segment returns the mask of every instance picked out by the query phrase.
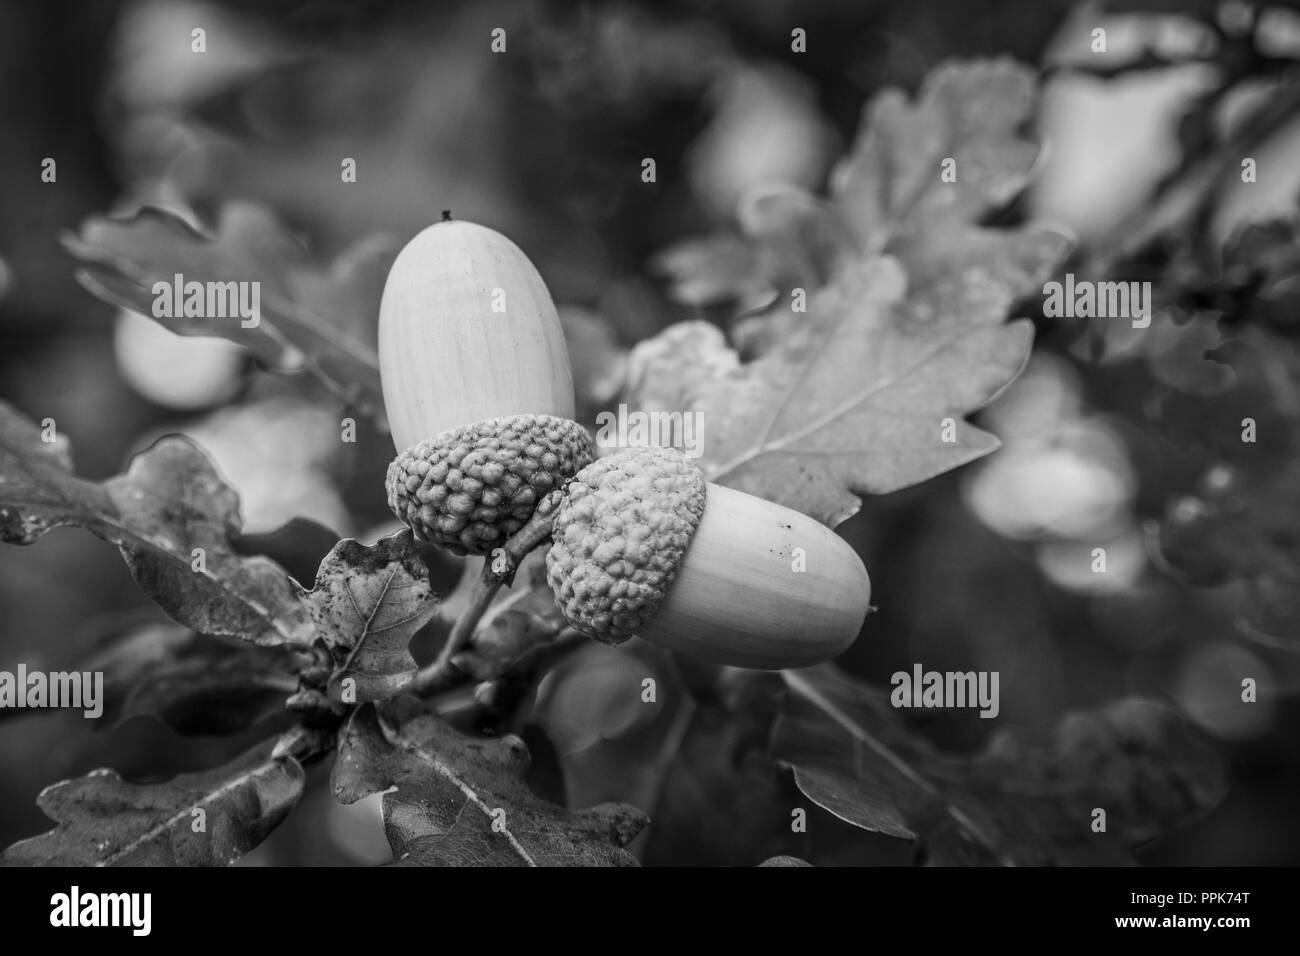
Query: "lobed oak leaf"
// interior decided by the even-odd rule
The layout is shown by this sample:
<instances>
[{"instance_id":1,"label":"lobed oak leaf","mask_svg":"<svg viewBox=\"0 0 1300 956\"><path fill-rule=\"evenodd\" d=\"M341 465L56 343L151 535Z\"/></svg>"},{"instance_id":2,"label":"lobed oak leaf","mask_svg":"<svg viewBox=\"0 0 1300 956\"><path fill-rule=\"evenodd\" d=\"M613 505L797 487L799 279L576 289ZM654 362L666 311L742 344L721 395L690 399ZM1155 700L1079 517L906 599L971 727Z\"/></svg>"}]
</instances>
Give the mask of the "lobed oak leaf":
<instances>
[{"instance_id":1,"label":"lobed oak leaf","mask_svg":"<svg viewBox=\"0 0 1300 956\"><path fill-rule=\"evenodd\" d=\"M396 788L384 796L385 829L397 864L427 866L633 866L637 860L624 848L644 826L647 819L636 809L622 804L605 804L576 812L548 803L531 792L524 779L528 763L528 751L517 738L477 739L460 734L413 698L399 696L381 705L367 704L353 713L341 735L332 780L335 797L347 805L370 794Z\"/></svg>"},{"instance_id":2,"label":"lobed oak leaf","mask_svg":"<svg viewBox=\"0 0 1300 956\"><path fill-rule=\"evenodd\" d=\"M315 624L317 638L326 645L339 663L330 681L331 696L350 704L391 697L413 677L418 667L408 648L413 635L435 616L439 600L428 579L428 571L416 548L409 528L366 546L352 539L341 540L321 562L312 591L298 587L298 594Z\"/></svg>"},{"instance_id":3,"label":"lobed oak leaf","mask_svg":"<svg viewBox=\"0 0 1300 956\"><path fill-rule=\"evenodd\" d=\"M112 727L136 715L153 716L183 735L234 734L283 712L285 699L297 689L293 657L280 647L264 648L244 642L205 636L169 622L153 622L134 627L114 636L79 666L79 670L104 673L103 715L96 728Z\"/></svg>"},{"instance_id":4,"label":"lobed oak leaf","mask_svg":"<svg viewBox=\"0 0 1300 956\"><path fill-rule=\"evenodd\" d=\"M285 572L266 557L241 557L233 548L242 524L237 497L198 446L183 436L166 436L133 458L126 473L99 483L76 477L65 437L44 441L45 431L6 404L0 402L0 542L29 545L53 527L78 526L118 546L137 584L173 618L200 633L234 637L261 645L308 646L314 629Z\"/></svg>"},{"instance_id":5,"label":"lobed oak leaf","mask_svg":"<svg viewBox=\"0 0 1300 956\"><path fill-rule=\"evenodd\" d=\"M383 409L377 359L377 317L382 286L398 247L385 237L364 238L325 270L310 260L303 244L286 231L269 210L252 203L232 202L223 207L211 235L199 231L178 214L147 206L125 219L94 217L83 223L79 233L64 235L63 246L79 261L78 281L98 298L155 318L174 332L186 335L221 336L247 347L263 366L278 373L307 369L347 403L379 418ZM261 312L256 326L245 327L240 317L156 315L154 284L172 287L178 274L184 282L257 283Z\"/></svg>"},{"instance_id":6,"label":"lobed oak leaf","mask_svg":"<svg viewBox=\"0 0 1300 956\"><path fill-rule=\"evenodd\" d=\"M907 279L896 261L885 256L857 266L811 297L805 321L758 359L701 381L686 377L675 397L682 409L700 413L705 424L699 465L710 480L776 501L834 526L859 510L858 495L888 493L925 480L996 449L996 438L962 419L992 399L1018 374L1028 356L1033 330L1027 321L1003 325L990 308L970 318L935 297L941 308L919 312L920 299L907 299ZM665 379L647 376L633 381L647 381L663 395ZM644 404L635 389L627 399L639 409ZM951 419L952 440L944 440L945 419Z\"/></svg>"},{"instance_id":7,"label":"lobed oak leaf","mask_svg":"<svg viewBox=\"0 0 1300 956\"><path fill-rule=\"evenodd\" d=\"M1047 730L1001 730L977 755L961 756L941 752L907 725L890 703L888 693L853 680L826 666L783 673L790 693L773 737L775 756L792 767L797 787L818 805L855 826L920 843L934 864L1075 865L1132 863L1131 848L1206 813L1225 793L1223 767L1215 754L1174 712L1152 701L1131 697L1091 709L1068 712ZM1107 811L1105 832L1092 830L1095 807Z\"/></svg>"},{"instance_id":8,"label":"lobed oak leaf","mask_svg":"<svg viewBox=\"0 0 1300 956\"><path fill-rule=\"evenodd\" d=\"M139 785L126 782L113 770L103 769L46 787L37 798L38 806L59 825L54 830L16 843L0 854L0 863L12 866L228 866L261 843L286 816L303 794L304 770L293 756L274 756L274 739L254 748L220 768L177 776L167 782Z\"/></svg>"}]
</instances>

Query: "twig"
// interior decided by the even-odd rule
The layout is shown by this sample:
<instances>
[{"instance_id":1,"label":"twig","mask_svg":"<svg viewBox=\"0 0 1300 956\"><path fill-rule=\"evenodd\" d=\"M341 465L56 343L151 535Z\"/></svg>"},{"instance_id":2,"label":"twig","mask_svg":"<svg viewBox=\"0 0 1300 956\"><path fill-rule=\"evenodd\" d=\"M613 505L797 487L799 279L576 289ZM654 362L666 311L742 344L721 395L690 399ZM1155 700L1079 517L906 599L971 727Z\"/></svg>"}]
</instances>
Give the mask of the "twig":
<instances>
[{"instance_id":1,"label":"twig","mask_svg":"<svg viewBox=\"0 0 1300 956\"><path fill-rule=\"evenodd\" d=\"M439 698L436 704L437 710L443 714L477 708L495 711L500 708L501 691L514 683L532 680L536 674L580 647L587 645L591 639L570 627L566 627L557 633L550 641L533 646L522 653L511 663L509 672L493 680L483 682L477 692L466 700L463 696L465 686L476 678L453 664L441 673L421 696Z\"/></svg>"},{"instance_id":2,"label":"twig","mask_svg":"<svg viewBox=\"0 0 1300 956\"><path fill-rule=\"evenodd\" d=\"M452 662L452 658L467 647L483 615L491 605L499 588L511 585L519 565L527 554L550 537L553 511L563 497L563 491L557 489L544 497L527 523L484 561L483 573L475 583L469 598L469 603L455 623L436 660L418 672L410 687L412 693L427 697L457 685L467 679Z\"/></svg>"},{"instance_id":3,"label":"twig","mask_svg":"<svg viewBox=\"0 0 1300 956\"><path fill-rule=\"evenodd\" d=\"M532 550L551 537L554 511L564 497L564 491L558 488L543 497L529 521L500 547L494 550L484 569L484 580L510 586L520 563Z\"/></svg>"},{"instance_id":4,"label":"twig","mask_svg":"<svg viewBox=\"0 0 1300 956\"><path fill-rule=\"evenodd\" d=\"M434 672L446 669L449 665L452 657L467 646L478 623L490 605L503 582L490 577L491 564L486 558L484 564L484 573L475 581L469 597L469 603L453 626L436 660L424 670ZM417 685L420 679L417 675Z\"/></svg>"},{"instance_id":5,"label":"twig","mask_svg":"<svg viewBox=\"0 0 1300 956\"><path fill-rule=\"evenodd\" d=\"M336 736L333 731L319 728L310 728L299 725L291 728L280 735L275 744L271 755L273 759L281 759L291 757L302 763L307 763L319 758L333 750L336 743Z\"/></svg>"}]
</instances>

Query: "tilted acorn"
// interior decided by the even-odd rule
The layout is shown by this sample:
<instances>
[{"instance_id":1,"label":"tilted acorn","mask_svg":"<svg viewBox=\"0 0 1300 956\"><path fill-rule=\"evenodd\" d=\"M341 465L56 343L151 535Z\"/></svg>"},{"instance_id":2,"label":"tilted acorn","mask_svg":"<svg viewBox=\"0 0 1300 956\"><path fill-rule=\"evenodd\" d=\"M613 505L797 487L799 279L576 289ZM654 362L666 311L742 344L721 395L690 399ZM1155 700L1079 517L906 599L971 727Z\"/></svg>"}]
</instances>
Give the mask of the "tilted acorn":
<instances>
[{"instance_id":1,"label":"tilted acorn","mask_svg":"<svg viewBox=\"0 0 1300 956\"><path fill-rule=\"evenodd\" d=\"M629 448L597 460L576 474L553 518L551 547L547 555L548 578L563 614L575 629L605 643L618 644L634 635L669 649L721 664L761 669L808 666L832 658L847 648L858 634L869 609L870 583L866 568L849 544L820 522L773 502L706 482L702 473L677 450L662 448ZM803 549L805 570L797 570L796 549Z\"/></svg>"},{"instance_id":2,"label":"tilted acorn","mask_svg":"<svg viewBox=\"0 0 1300 956\"><path fill-rule=\"evenodd\" d=\"M422 539L434 542L457 554L487 554L525 524L541 498L567 481L594 457L589 433L574 421L574 390L563 330L549 292L534 266L511 240L489 228L448 218L419 232L399 253L390 270L381 301L379 325L379 363L386 411L398 455L388 469L386 487L390 509Z\"/></svg>"}]
</instances>

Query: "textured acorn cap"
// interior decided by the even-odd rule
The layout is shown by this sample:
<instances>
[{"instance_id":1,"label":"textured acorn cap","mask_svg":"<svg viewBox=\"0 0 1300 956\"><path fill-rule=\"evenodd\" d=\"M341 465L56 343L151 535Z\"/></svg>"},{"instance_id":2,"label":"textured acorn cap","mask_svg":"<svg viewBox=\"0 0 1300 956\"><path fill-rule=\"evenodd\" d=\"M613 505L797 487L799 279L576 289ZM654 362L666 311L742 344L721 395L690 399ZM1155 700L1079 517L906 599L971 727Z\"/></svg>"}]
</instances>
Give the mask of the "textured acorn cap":
<instances>
[{"instance_id":1,"label":"textured acorn cap","mask_svg":"<svg viewBox=\"0 0 1300 956\"><path fill-rule=\"evenodd\" d=\"M592 441L585 428L570 420L546 415L517 415L491 419L450 430L405 449L389 466L386 485L390 510L413 529L418 538L436 543L459 555L487 554L522 527L532 515L540 499L569 480L593 458Z\"/></svg>"},{"instance_id":2,"label":"textured acorn cap","mask_svg":"<svg viewBox=\"0 0 1300 956\"><path fill-rule=\"evenodd\" d=\"M660 448L632 448L601 458L581 470L573 479L553 521L553 542L547 556L547 576L561 610L572 627L601 642L615 644L628 640L660 606L704 513L707 491L703 474L677 450Z\"/></svg>"}]
</instances>

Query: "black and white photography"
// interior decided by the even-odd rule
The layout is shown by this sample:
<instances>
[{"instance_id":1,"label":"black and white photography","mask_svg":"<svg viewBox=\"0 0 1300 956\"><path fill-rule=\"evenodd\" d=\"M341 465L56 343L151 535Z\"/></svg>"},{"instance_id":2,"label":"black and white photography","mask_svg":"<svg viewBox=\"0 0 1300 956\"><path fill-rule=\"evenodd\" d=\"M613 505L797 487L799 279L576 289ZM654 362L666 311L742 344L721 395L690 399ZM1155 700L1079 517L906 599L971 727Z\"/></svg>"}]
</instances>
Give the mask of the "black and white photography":
<instances>
[{"instance_id":1,"label":"black and white photography","mask_svg":"<svg viewBox=\"0 0 1300 956\"><path fill-rule=\"evenodd\" d=\"M1137 888L1070 902L1114 938L1160 928L1201 932L1227 945L1262 927L1239 873L1300 863L1300 7L1294 0L676 0L417 2L391 0L73 0L0 5L0 863L62 868L23 923L153 936L148 897L182 874L117 884L98 867L705 868L714 894L741 868L873 868L856 886L940 884L989 893L981 868L1113 869ZM259 877L222 875L223 894Z\"/></svg>"}]
</instances>

